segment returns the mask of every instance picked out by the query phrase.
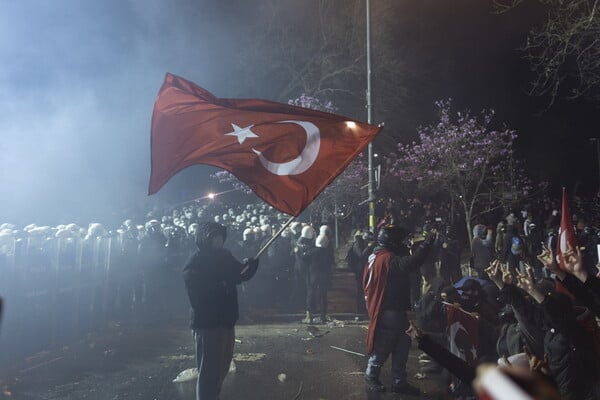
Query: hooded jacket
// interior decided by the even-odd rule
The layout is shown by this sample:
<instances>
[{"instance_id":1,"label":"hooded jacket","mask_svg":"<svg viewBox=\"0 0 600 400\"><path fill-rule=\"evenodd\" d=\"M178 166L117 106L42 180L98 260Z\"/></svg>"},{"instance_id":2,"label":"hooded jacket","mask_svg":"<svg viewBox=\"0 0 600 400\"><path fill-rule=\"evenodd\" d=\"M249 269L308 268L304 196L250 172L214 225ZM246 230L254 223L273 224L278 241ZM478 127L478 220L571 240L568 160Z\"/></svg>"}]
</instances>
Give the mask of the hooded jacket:
<instances>
[{"instance_id":1,"label":"hooded jacket","mask_svg":"<svg viewBox=\"0 0 600 400\"><path fill-rule=\"evenodd\" d=\"M257 270L258 262L251 263L243 273L245 265L240 262L226 249L215 249L199 245L197 252L190 257L184 268L183 276L191 306L191 329L220 328L233 328L239 317L237 290L236 285L253 277Z\"/></svg>"},{"instance_id":2,"label":"hooded jacket","mask_svg":"<svg viewBox=\"0 0 600 400\"><path fill-rule=\"evenodd\" d=\"M489 233L483 238L482 238L487 228L483 225L479 224L473 228L473 238L471 246L473 261L473 268L477 270L481 270L488 267L491 261L492 261L493 245L491 233Z\"/></svg>"}]
</instances>

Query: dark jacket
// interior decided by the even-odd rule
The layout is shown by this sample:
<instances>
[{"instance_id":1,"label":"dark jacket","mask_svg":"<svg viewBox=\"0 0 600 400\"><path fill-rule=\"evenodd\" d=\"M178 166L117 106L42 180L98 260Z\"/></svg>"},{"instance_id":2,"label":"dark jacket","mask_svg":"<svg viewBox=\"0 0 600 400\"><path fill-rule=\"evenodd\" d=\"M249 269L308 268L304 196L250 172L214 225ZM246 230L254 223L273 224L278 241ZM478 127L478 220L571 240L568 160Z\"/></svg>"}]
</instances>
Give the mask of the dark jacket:
<instances>
[{"instance_id":1,"label":"dark jacket","mask_svg":"<svg viewBox=\"0 0 600 400\"><path fill-rule=\"evenodd\" d=\"M423 242L414 252L412 255L407 254L399 254L392 258L389 267L389 272L380 311L389 310L397 310L404 311L409 310L411 306L410 297L410 284L409 273L418 269L426 259L432 245ZM380 250L376 247L373 253L375 254Z\"/></svg>"},{"instance_id":2,"label":"dark jacket","mask_svg":"<svg viewBox=\"0 0 600 400\"><path fill-rule=\"evenodd\" d=\"M574 296L577 302L587 307L598 317L600 317L600 280L592 275L588 275L588 280L584 283L572 275L567 274L561 282L564 287Z\"/></svg>"},{"instance_id":3,"label":"dark jacket","mask_svg":"<svg viewBox=\"0 0 600 400\"><path fill-rule=\"evenodd\" d=\"M190 258L185 265L183 275L191 307L191 329L218 328L232 328L238 320L239 315L236 285L251 278L256 272L258 263L248 267L243 274L244 265L234 258L228 249L214 249L201 247Z\"/></svg>"},{"instance_id":4,"label":"dark jacket","mask_svg":"<svg viewBox=\"0 0 600 400\"><path fill-rule=\"evenodd\" d=\"M591 338L577 322L572 306L566 295L555 295L553 296L546 296L545 300L540 304L544 312L547 330L544 340L544 348L547 355L550 369L556 381L562 396L566 399L579 400L597 399L594 393L594 387L598 380L598 372Z\"/></svg>"},{"instance_id":5,"label":"dark jacket","mask_svg":"<svg viewBox=\"0 0 600 400\"><path fill-rule=\"evenodd\" d=\"M527 298L524 291L513 285L507 284L501 290L498 298L501 303L509 305L513 308L515 317L518 323L518 327L517 331L523 343L528 347L531 352L539 358L543 360L544 352L544 329L544 317L542 309ZM516 353L505 354L503 352L498 355L505 355L509 356ZM522 352L522 347L519 347L517 353Z\"/></svg>"},{"instance_id":6,"label":"dark jacket","mask_svg":"<svg viewBox=\"0 0 600 400\"><path fill-rule=\"evenodd\" d=\"M311 250L314 249L314 240L301 237L297 240L295 247L296 264L295 265L296 270L299 271L306 272L310 266L311 260Z\"/></svg>"},{"instance_id":7,"label":"dark jacket","mask_svg":"<svg viewBox=\"0 0 600 400\"><path fill-rule=\"evenodd\" d=\"M335 262L334 256L328 248L314 247L310 249L306 253L310 258L310 262L309 266L310 274L320 281L324 282L325 281L329 282L332 272L332 268Z\"/></svg>"}]
</instances>

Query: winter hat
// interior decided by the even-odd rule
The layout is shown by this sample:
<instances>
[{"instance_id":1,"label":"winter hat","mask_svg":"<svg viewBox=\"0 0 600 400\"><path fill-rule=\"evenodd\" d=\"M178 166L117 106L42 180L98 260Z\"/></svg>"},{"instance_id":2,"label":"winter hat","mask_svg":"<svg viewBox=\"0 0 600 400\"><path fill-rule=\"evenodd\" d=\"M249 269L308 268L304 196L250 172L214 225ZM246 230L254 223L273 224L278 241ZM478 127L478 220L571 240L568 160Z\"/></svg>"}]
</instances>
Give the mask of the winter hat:
<instances>
[{"instance_id":1,"label":"winter hat","mask_svg":"<svg viewBox=\"0 0 600 400\"><path fill-rule=\"evenodd\" d=\"M478 224L473 227L473 237L479 237L483 235L485 233L486 229L485 225L479 224Z\"/></svg>"}]
</instances>

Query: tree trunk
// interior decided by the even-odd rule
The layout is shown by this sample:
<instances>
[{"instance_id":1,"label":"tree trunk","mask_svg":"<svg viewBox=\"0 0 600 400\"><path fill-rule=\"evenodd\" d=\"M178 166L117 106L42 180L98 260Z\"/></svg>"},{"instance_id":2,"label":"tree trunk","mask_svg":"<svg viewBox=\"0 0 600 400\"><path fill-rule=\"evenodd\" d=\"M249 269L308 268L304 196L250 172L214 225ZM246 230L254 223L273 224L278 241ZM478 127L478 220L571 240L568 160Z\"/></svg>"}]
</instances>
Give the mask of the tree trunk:
<instances>
[{"instance_id":1,"label":"tree trunk","mask_svg":"<svg viewBox=\"0 0 600 400\"><path fill-rule=\"evenodd\" d=\"M465 224L467 231L467 235L469 242L469 248L470 248L473 238L472 234L471 219L471 212L467 206L463 201L463 206L465 214Z\"/></svg>"}]
</instances>

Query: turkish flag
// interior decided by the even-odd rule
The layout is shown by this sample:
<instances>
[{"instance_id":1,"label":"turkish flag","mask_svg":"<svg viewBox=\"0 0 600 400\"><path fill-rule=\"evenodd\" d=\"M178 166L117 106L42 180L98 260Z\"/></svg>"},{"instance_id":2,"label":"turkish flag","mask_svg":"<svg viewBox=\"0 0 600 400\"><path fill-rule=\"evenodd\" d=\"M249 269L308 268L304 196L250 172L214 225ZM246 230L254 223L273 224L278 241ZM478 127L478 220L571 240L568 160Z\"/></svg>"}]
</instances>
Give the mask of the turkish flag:
<instances>
[{"instance_id":1,"label":"turkish flag","mask_svg":"<svg viewBox=\"0 0 600 400\"><path fill-rule=\"evenodd\" d=\"M171 177L184 168L196 164L208 164L227 170L250 187L257 195L280 211L296 216L323 190L331 183L380 131L380 127L352 120L342 116L259 99L219 99L206 90L180 77L167 73L154 105L151 130L151 174L148 194L156 193Z\"/></svg>"},{"instance_id":2,"label":"turkish flag","mask_svg":"<svg viewBox=\"0 0 600 400\"><path fill-rule=\"evenodd\" d=\"M449 303L444 303L446 307L446 312L448 324L447 331L450 346L449 349L451 353L464 360L473 367L477 366L479 355L479 320L477 316L467 312L459 307ZM465 394L470 392L470 388L463 382L453 377L451 387L455 395Z\"/></svg>"},{"instance_id":3,"label":"turkish flag","mask_svg":"<svg viewBox=\"0 0 600 400\"><path fill-rule=\"evenodd\" d=\"M577 241L575 232L569 207L565 188L563 188L562 197L562 206L560 227L558 233L556 253L557 258L560 268L564 270L564 264L562 254L567 251L569 245L572 249L575 249L577 245Z\"/></svg>"},{"instance_id":4,"label":"turkish flag","mask_svg":"<svg viewBox=\"0 0 600 400\"><path fill-rule=\"evenodd\" d=\"M448 333L450 340L450 352L464 360L471 366L476 366L479 355L479 321L478 317L465 311L461 308L449 303L444 303L446 306L446 310L448 325Z\"/></svg>"}]
</instances>

